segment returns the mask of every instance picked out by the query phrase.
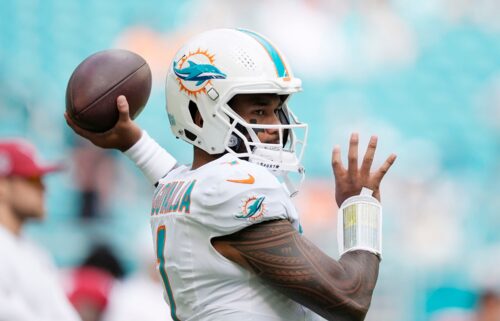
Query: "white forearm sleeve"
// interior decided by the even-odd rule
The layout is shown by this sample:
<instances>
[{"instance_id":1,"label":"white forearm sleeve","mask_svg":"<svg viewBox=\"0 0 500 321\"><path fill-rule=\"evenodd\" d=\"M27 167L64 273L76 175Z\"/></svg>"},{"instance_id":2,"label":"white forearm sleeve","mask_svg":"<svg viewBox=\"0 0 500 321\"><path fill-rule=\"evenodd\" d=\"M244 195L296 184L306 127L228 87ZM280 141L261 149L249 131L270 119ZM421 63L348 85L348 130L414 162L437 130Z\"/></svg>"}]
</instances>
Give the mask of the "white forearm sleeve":
<instances>
[{"instance_id":1,"label":"white forearm sleeve","mask_svg":"<svg viewBox=\"0 0 500 321\"><path fill-rule=\"evenodd\" d=\"M143 130L141 138L130 148L126 151L124 153L129 159L133 161L148 179L151 183L155 184L172 169L174 168L177 162L175 158L159 145L154 139L149 136L145 130Z\"/></svg>"},{"instance_id":2,"label":"white forearm sleeve","mask_svg":"<svg viewBox=\"0 0 500 321\"><path fill-rule=\"evenodd\" d=\"M360 195L351 197L344 201L341 206L338 213L338 238L339 252L341 256L345 253L356 250L363 250L371 252L381 258L382 250L382 206L372 195L372 191L367 188L363 188Z\"/></svg>"}]
</instances>

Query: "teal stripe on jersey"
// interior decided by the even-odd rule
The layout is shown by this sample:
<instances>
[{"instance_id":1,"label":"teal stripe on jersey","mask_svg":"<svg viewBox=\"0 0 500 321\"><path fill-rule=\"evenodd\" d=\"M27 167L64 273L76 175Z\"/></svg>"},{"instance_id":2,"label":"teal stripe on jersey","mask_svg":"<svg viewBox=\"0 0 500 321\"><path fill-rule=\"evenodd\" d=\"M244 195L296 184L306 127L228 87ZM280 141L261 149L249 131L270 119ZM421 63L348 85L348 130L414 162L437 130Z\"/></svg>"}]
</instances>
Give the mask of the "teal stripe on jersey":
<instances>
[{"instance_id":1,"label":"teal stripe on jersey","mask_svg":"<svg viewBox=\"0 0 500 321\"><path fill-rule=\"evenodd\" d=\"M171 288L165 268L165 261L164 254L166 233L164 225L157 230L157 257L159 261L159 271L165 286L170 304L171 312L171 318L175 321L180 321L176 315L176 307Z\"/></svg>"},{"instance_id":2,"label":"teal stripe on jersey","mask_svg":"<svg viewBox=\"0 0 500 321\"><path fill-rule=\"evenodd\" d=\"M286 70L284 62L279 54L272 44L271 45L268 41L258 34L248 30L242 29L236 29L247 34L251 36L257 40L266 50L273 61L275 65L278 77L289 77Z\"/></svg>"}]
</instances>

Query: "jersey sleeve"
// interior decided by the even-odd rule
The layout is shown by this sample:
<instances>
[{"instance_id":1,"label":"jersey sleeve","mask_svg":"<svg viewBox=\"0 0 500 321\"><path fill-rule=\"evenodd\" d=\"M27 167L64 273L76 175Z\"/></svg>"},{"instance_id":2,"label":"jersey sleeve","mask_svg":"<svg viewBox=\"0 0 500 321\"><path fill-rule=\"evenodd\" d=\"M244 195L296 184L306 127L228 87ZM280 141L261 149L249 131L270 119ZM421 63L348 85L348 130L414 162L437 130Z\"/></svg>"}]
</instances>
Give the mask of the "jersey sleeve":
<instances>
[{"instance_id":1,"label":"jersey sleeve","mask_svg":"<svg viewBox=\"0 0 500 321\"><path fill-rule=\"evenodd\" d=\"M232 166L222 166L214 171L211 176L201 182L196 199L200 202L197 206L200 214L199 221L210 230L213 237L231 234L251 225L265 221L281 219L289 220L293 223L297 218L295 209L287 193L277 178L266 169L259 166L247 163Z\"/></svg>"}]
</instances>

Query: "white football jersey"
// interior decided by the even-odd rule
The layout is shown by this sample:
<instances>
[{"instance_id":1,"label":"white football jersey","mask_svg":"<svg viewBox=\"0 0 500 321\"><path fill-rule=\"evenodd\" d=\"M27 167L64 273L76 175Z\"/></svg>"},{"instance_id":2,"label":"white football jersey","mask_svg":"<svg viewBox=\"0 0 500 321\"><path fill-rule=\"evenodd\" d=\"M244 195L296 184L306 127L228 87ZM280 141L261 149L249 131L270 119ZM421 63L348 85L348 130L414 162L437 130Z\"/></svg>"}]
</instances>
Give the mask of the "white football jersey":
<instances>
[{"instance_id":1,"label":"white football jersey","mask_svg":"<svg viewBox=\"0 0 500 321\"><path fill-rule=\"evenodd\" d=\"M173 320L215 320L219 321L272 320L323 320L322 318L268 286L257 277L224 257L211 246L211 238L232 234L253 224L269 220L282 219L289 220L299 231L299 221L297 213L287 193L275 176L263 167L239 159L230 154L226 155L195 170L182 166L176 168L160 181L155 191L151 213L151 225L158 258L158 268L165 285L165 298L171 309Z\"/></svg>"}]
</instances>

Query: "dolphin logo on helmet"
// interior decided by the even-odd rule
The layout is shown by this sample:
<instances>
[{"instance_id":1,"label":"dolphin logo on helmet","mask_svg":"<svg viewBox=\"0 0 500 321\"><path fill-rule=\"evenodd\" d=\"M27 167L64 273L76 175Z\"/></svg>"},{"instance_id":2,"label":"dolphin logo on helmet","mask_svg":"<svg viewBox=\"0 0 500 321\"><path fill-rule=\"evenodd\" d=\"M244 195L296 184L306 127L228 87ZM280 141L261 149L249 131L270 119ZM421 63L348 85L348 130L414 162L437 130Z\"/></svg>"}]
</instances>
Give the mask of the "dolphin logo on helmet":
<instances>
[{"instance_id":1,"label":"dolphin logo on helmet","mask_svg":"<svg viewBox=\"0 0 500 321\"><path fill-rule=\"evenodd\" d=\"M196 86L200 85L207 80L212 79L226 79L226 74L222 73L218 68L212 65L208 64L198 64L193 61L187 60L188 67L180 69L176 68L177 65L175 61L173 66L174 72L180 79L187 81L196 81Z\"/></svg>"}]
</instances>

